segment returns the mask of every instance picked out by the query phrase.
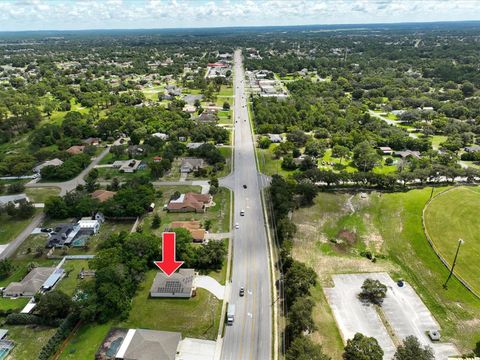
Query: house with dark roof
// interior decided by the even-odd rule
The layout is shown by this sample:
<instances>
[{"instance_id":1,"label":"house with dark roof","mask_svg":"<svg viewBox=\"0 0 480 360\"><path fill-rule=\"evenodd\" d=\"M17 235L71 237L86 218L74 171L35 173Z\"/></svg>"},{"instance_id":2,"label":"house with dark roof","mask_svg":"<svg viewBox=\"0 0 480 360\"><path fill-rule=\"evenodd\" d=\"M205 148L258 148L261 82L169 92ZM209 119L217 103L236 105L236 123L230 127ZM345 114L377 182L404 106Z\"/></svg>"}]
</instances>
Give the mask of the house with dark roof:
<instances>
[{"instance_id":1,"label":"house with dark roof","mask_svg":"<svg viewBox=\"0 0 480 360\"><path fill-rule=\"evenodd\" d=\"M100 144L101 140L102 139L94 137L90 137L88 138L83 140L82 142L86 145L92 146L96 146Z\"/></svg>"},{"instance_id":2,"label":"house with dark roof","mask_svg":"<svg viewBox=\"0 0 480 360\"><path fill-rule=\"evenodd\" d=\"M207 207L211 206L212 202L212 196L209 194L199 194L191 192L185 194L181 194L177 199L171 199L166 208L168 212L192 212L201 213L205 212Z\"/></svg>"},{"instance_id":3,"label":"house with dark roof","mask_svg":"<svg viewBox=\"0 0 480 360\"><path fill-rule=\"evenodd\" d=\"M203 112L196 118L197 123L202 124L215 124L218 122L218 118L216 114L212 112Z\"/></svg>"},{"instance_id":4,"label":"house with dark roof","mask_svg":"<svg viewBox=\"0 0 480 360\"><path fill-rule=\"evenodd\" d=\"M79 233L81 229L78 224L61 224L56 226L53 232L50 233L46 247L48 248L68 246L71 244L74 239Z\"/></svg>"},{"instance_id":5,"label":"house with dark roof","mask_svg":"<svg viewBox=\"0 0 480 360\"><path fill-rule=\"evenodd\" d=\"M420 152L418 151L405 150L403 151L396 151L395 150L394 155L400 157L404 159L410 157L417 158L415 159L420 159L421 157Z\"/></svg>"},{"instance_id":6,"label":"house with dark roof","mask_svg":"<svg viewBox=\"0 0 480 360\"><path fill-rule=\"evenodd\" d=\"M193 282L195 275L194 269L181 269L169 276L162 272L157 273L150 289L150 296L154 298L190 298L194 292Z\"/></svg>"}]
</instances>

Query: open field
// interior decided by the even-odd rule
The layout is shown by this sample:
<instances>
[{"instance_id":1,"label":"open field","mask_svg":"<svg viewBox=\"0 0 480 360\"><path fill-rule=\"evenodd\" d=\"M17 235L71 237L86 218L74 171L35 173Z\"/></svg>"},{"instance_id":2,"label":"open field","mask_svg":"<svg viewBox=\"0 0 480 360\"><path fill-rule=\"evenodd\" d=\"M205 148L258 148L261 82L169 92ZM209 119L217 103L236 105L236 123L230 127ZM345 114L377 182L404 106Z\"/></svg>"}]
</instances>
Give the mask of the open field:
<instances>
[{"instance_id":1,"label":"open field","mask_svg":"<svg viewBox=\"0 0 480 360\"><path fill-rule=\"evenodd\" d=\"M3 325L2 328L8 330L8 339L13 340L16 344L8 358L18 360L27 360L36 359L40 351L43 346L55 332L55 328L40 326L23 326Z\"/></svg>"},{"instance_id":2,"label":"open field","mask_svg":"<svg viewBox=\"0 0 480 360\"><path fill-rule=\"evenodd\" d=\"M336 193L319 193L313 206L296 210L293 215L293 221L298 225L298 231L294 242L293 257L313 267L319 276L319 285L313 290L313 295L323 315L314 317L319 329L333 329L336 323L329 309L324 309L325 302L320 291L321 287L332 287L332 274L372 272L386 272L394 279L403 278L413 287L441 327L443 340L453 342L461 352L469 352L480 337L480 303L465 287L452 277L447 291L442 286L449 272L436 256L425 237L422 226L421 213L430 196L431 188L426 188L402 193L381 193L373 192L362 198L359 194ZM342 346L338 333L329 334L323 331L313 333L312 337L323 345L329 355L341 354ZM360 255L362 249L369 250L378 257L375 263ZM445 188L438 188L434 193L440 193Z\"/></svg>"},{"instance_id":3,"label":"open field","mask_svg":"<svg viewBox=\"0 0 480 360\"><path fill-rule=\"evenodd\" d=\"M65 348L59 359L63 360L67 359L78 360L89 360L94 359L94 356L100 345L110 329L112 325L110 322L103 324L97 324L95 323L81 326L77 332Z\"/></svg>"},{"instance_id":4,"label":"open field","mask_svg":"<svg viewBox=\"0 0 480 360\"><path fill-rule=\"evenodd\" d=\"M26 195L27 195L31 202L40 203L44 203L48 197L53 196L58 196L60 192L59 188L51 187L49 188L26 188L25 191Z\"/></svg>"},{"instance_id":5,"label":"open field","mask_svg":"<svg viewBox=\"0 0 480 360\"><path fill-rule=\"evenodd\" d=\"M18 235L23 231L32 220L32 218L24 219L21 220L12 218L5 213L1 212L0 215L0 244L4 244L8 243L14 239ZM36 212L40 211L42 210L37 209Z\"/></svg>"},{"instance_id":6,"label":"open field","mask_svg":"<svg viewBox=\"0 0 480 360\"><path fill-rule=\"evenodd\" d=\"M480 233L478 232L480 208L480 188L460 187L452 189L441 194L434 198L425 209L424 219L427 232L441 256L451 265L453 261L459 239L463 239L465 243L461 246L455 270L455 273L464 279L471 286L473 290L480 294Z\"/></svg>"}]
</instances>

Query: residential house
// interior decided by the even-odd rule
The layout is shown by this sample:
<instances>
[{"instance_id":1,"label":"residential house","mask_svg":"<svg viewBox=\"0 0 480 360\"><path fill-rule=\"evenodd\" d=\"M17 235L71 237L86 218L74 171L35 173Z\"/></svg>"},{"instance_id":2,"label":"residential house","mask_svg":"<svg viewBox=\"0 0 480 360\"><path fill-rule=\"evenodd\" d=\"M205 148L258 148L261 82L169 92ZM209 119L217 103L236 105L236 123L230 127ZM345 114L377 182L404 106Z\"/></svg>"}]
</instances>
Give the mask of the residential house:
<instances>
[{"instance_id":1,"label":"residential house","mask_svg":"<svg viewBox=\"0 0 480 360\"><path fill-rule=\"evenodd\" d=\"M179 198L171 200L168 204L166 208L168 212L192 212L201 213L205 212L207 207L211 206L212 202L212 196L209 194L199 194L191 192L185 194L181 194Z\"/></svg>"},{"instance_id":2,"label":"residential house","mask_svg":"<svg viewBox=\"0 0 480 360\"><path fill-rule=\"evenodd\" d=\"M150 297L157 298L190 298L194 292L193 282L195 275L194 269L181 269L169 276L162 272L158 272L156 275L150 290Z\"/></svg>"},{"instance_id":3,"label":"residential house","mask_svg":"<svg viewBox=\"0 0 480 360\"><path fill-rule=\"evenodd\" d=\"M415 159L420 159L421 157L420 152L418 151L405 150L403 151L396 151L395 150L394 155L400 157L404 159L410 157L417 158Z\"/></svg>"},{"instance_id":4,"label":"residential house","mask_svg":"<svg viewBox=\"0 0 480 360\"><path fill-rule=\"evenodd\" d=\"M154 156L156 157L152 157L154 158L152 159L154 163L157 163L161 161L162 159L162 157L158 156Z\"/></svg>"},{"instance_id":5,"label":"residential house","mask_svg":"<svg viewBox=\"0 0 480 360\"><path fill-rule=\"evenodd\" d=\"M268 134L268 137L272 143L279 143L283 141L283 139L281 135L277 134Z\"/></svg>"},{"instance_id":6,"label":"residential house","mask_svg":"<svg viewBox=\"0 0 480 360\"><path fill-rule=\"evenodd\" d=\"M177 349L182 340L181 334L177 332L171 332L142 329L127 329L113 328L108 333L99 349L95 355L95 360L116 360L120 359L129 360L177 360Z\"/></svg>"},{"instance_id":7,"label":"residential house","mask_svg":"<svg viewBox=\"0 0 480 360\"><path fill-rule=\"evenodd\" d=\"M3 358L6 359L11 350L14 348L15 344L13 341L9 340L6 338L8 331L7 329L0 329L0 354L2 354Z\"/></svg>"},{"instance_id":8,"label":"residential house","mask_svg":"<svg viewBox=\"0 0 480 360\"><path fill-rule=\"evenodd\" d=\"M8 285L3 292L3 297L32 297L41 290L43 286L51 276L55 273L56 269L55 267L36 267L29 272L20 282L13 282ZM56 277L55 283L59 280L58 273L56 273L55 277L47 284L49 289L53 287L51 284Z\"/></svg>"},{"instance_id":9,"label":"residential house","mask_svg":"<svg viewBox=\"0 0 480 360\"><path fill-rule=\"evenodd\" d=\"M171 229L178 228L183 228L188 230L191 234L194 242L202 242L205 240L205 236L208 232L206 230L202 228L200 221L194 221L196 220L192 221L175 221L170 224L167 231L171 231Z\"/></svg>"},{"instance_id":10,"label":"residential house","mask_svg":"<svg viewBox=\"0 0 480 360\"><path fill-rule=\"evenodd\" d=\"M158 138L162 140L168 140L169 136L168 135L164 133L156 132L157 133L153 133L152 136Z\"/></svg>"},{"instance_id":11,"label":"residential house","mask_svg":"<svg viewBox=\"0 0 480 360\"><path fill-rule=\"evenodd\" d=\"M39 174L44 167L49 166L55 166L55 167L59 166L63 164L63 161L57 158L50 160L44 162L39 165L36 166L33 170L34 172Z\"/></svg>"},{"instance_id":12,"label":"residential house","mask_svg":"<svg viewBox=\"0 0 480 360\"><path fill-rule=\"evenodd\" d=\"M11 195L0 196L0 207L2 207L6 205L11 202L15 204L18 204L22 202L27 202L30 200L29 199L26 194L22 193L21 194L17 194Z\"/></svg>"},{"instance_id":13,"label":"residential house","mask_svg":"<svg viewBox=\"0 0 480 360\"><path fill-rule=\"evenodd\" d=\"M379 147L379 149L382 153L384 155L392 155L394 151L393 150L392 148L387 146L382 146L384 147Z\"/></svg>"},{"instance_id":14,"label":"residential house","mask_svg":"<svg viewBox=\"0 0 480 360\"><path fill-rule=\"evenodd\" d=\"M98 146L102 140L99 138L90 137L84 140L83 139L83 143L86 145L93 146Z\"/></svg>"},{"instance_id":15,"label":"residential house","mask_svg":"<svg viewBox=\"0 0 480 360\"><path fill-rule=\"evenodd\" d=\"M165 88L165 90L169 95L174 97L175 96L180 96L182 93L182 88L178 87L175 85L167 85Z\"/></svg>"},{"instance_id":16,"label":"residential house","mask_svg":"<svg viewBox=\"0 0 480 360\"><path fill-rule=\"evenodd\" d=\"M183 111L191 114L195 113L197 109L196 108L196 107L192 105L186 104L183 109Z\"/></svg>"},{"instance_id":17,"label":"residential house","mask_svg":"<svg viewBox=\"0 0 480 360\"><path fill-rule=\"evenodd\" d=\"M66 152L72 155L75 155L80 154L84 152L85 146L83 145L74 145L67 149Z\"/></svg>"},{"instance_id":18,"label":"residential house","mask_svg":"<svg viewBox=\"0 0 480 360\"><path fill-rule=\"evenodd\" d=\"M116 161L111 165L115 168L118 168L120 172L129 173L133 173L142 168L142 162L141 160L129 159L131 160L120 161L122 160Z\"/></svg>"},{"instance_id":19,"label":"residential house","mask_svg":"<svg viewBox=\"0 0 480 360\"><path fill-rule=\"evenodd\" d=\"M100 202L102 203L113 197L116 193L116 192L105 190L100 189L96 190L92 193L89 195L93 198L96 199Z\"/></svg>"},{"instance_id":20,"label":"residential house","mask_svg":"<svg viewBox=\"0 0 480 360\"><path fill-rule=\"evenodd\" d=\"M84 217L78 221L78 225L79 225L81 230L85 232L90 232L93 234L97 234L100 228L100 223L99 221L95 219L91 219L90 217Z\"/></svg>"},{"instance_id":21,"label":"residential house","mask_svg":"<svg viewBox=\"0 0 480 360\"><path fill-rule=\"evenodd\" d=\"M187 149L192 150L192 149L196 149L203 145L204 144L206 143L202 142L190 142L192 143L187 143L186 145Z\"/></svg>"},{"instance_id":22,"label":"residential house","mask_svg":"<svg viewBox=\"0 0 480 360\"><path fill-rule=\"evenodd\" d=\"M197 170L204 167L205 163L204 159L199 158L190 157L182 159L180 170L181 173L189 173Z\"/></svg>"},{"instance_id":23,"label":"residential house","mask_svg":"<svg viewBox=\"0 0 480 360\"><path fill-rule=\"evenodd\" d=\"M480 146L478 145L472 145L474 146L469 146L464 148L465 151L469 153L480 152Z\"/></svg>"},{"instance_id":24,"label":"residential house","mask_svg":"<svg viewBox=\"0 0 480 360\"><path fill-rule=\"evenodd\" d=\"M202 124L215 124L218 122L218 118L216 114L212 112L207 112L203 111L196 119L197 123Z\"/></svg>"},{"instance_id":25,"label":"residential house","mask_svg":"<svg viewBox=\"0 0 480 360\"><path fill-rule=\"evenodd\" d=\"M60 247L66 246L70 245L81 229L78 224L59 224L54 230L54 231L49 234L48 241L46 246L47 248Z\"/></svg>"}]
</instances>

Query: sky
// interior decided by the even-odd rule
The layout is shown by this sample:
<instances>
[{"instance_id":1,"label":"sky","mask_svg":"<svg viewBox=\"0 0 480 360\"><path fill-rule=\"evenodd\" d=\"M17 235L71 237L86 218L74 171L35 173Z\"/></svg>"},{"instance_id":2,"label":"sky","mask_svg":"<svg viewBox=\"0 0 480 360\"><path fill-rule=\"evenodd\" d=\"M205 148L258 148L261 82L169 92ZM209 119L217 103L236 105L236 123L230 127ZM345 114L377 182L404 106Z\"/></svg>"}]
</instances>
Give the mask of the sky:
<instances>
[{"instance_id":1,"label":"sky","mask_svg":"<svg viewBox=\"0 0 480 360\"><path fill-rule=\"evenodd\" d=\"M480 0L215 0L35 0L0 0L0 31L47 30L121 29L185 28L243 26L307 25L314 24L352 24L476 20L480 20Z\"/></svg>"}]
</instances>

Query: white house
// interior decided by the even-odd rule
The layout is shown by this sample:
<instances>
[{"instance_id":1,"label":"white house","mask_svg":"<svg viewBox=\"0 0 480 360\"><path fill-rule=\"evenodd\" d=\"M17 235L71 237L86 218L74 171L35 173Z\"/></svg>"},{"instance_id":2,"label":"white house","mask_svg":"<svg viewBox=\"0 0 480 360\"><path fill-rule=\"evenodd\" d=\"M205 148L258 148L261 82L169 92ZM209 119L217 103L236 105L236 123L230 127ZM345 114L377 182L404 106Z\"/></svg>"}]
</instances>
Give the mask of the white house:
<instances>
[{"instance_id":1,"label":"white house","mask_svg":"<svg viewBox=\"0 0 480 360\"><path fill-rule=\"evenodd\" d=\"M85 217L78 221L78 225L79 225L81 230L90 230L94 233L93 234L99 233L98 232L100 228L100 222L97 220L93 220L89 217Z\"/></svg>"}]
</instances>

